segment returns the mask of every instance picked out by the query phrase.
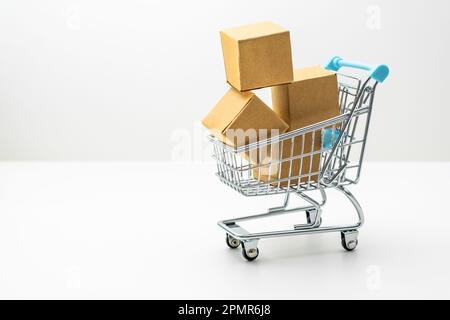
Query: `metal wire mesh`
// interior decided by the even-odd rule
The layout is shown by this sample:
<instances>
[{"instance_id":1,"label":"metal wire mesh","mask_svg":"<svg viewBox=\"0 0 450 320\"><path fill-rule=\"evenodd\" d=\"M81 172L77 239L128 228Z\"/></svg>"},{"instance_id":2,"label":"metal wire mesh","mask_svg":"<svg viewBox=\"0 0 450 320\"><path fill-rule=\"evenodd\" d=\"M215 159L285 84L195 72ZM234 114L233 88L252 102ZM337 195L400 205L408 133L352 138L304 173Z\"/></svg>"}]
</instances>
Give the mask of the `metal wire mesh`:
<instances>
[{"instance_id":1,"label":"metal wire mesh","mask_svg":"<svg viewBox=\"0 0 450 320\"><path fill-rule=\"evenodd\" d=\"M243 147L235 148L228 146L212 136L209 137L214 149L213 156L217 165L217 175L222 182L239 192L247 196L254 196L292 192L301 192L342 185L355 184L359 180L369 125L375 87L370 85L369 79L363 83L360 79L338 73L339 88L340 116L330 119L268 139L259 141Z\"/></svg>"}]
</instances>

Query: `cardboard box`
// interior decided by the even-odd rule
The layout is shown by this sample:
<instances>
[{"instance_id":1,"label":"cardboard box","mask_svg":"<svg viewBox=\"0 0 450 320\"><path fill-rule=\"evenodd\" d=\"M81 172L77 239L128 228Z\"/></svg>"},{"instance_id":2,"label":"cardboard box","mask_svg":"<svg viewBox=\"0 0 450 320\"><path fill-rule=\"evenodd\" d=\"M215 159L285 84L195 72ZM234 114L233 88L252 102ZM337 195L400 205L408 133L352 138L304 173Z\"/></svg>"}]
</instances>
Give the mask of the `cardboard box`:
<instances>
[{"instance_id":1,"label":"cardboard box","mask_svg":"<svg viewBox=\"0 0 450 320\"><path fill-rule=\"evenodd\" d=\"M290 83L293 79L293 73L290 34L289 31L271 22L262 22L258 23L229 29L221 31L221 40L227 80L233 87L240 91L245 91L287 83Z\"/></svg>"},{"instance_id":2,"label":"cardboard box","mask_svg":"<svg viewBox=\"0 0 450 320\"><path fill-rule=\"evenodd\" d=\"M298 69L294 71L294 79L292 83L285 85L277 86L272 88L272 98L273 110L286 122L290 125L290 130L296 129L340 115L338 86L336 74L319 66ZM295 125L290 124L295 122Z\"/></svg>"},{"instance_id":3,"label":"cardboard box","mask_svg":"<svg viewBox=\"0 0 450 320\"><path fill-rule=\"evenodd\" d=\"M276 113L272 110L252 92L246 92L242 93L231 87L227 92L210 112L202 121L203 125L212 131L213 134L224 142L231 146L240 146L255 142L261 139L266 139L276 134L282 134L288 129L288 125L276 115Z\"/></svg>"},{"instance_id":4,"label":"cardboard box","mask_svg":"<svg viewBox=\"0 0 450 320\"><path fill-rule=\"evenodd\" d=\"M322 142L321 129L314 133L314 143L313 141L313 132L304 135L304 139L300 136L294 139L294 145L293 150L291 139L279 143L275 147L275 151L271 151L270 155L265 162L265 164L272 163L272 165L260 166L259 173L257 168L253 170L253 175L256 180L259 176L260 181L272 184L274 186L278 186L278 182L274 181L281 179L309 174L318 172L320 165L320 153L306 156L305 155L321 149ZM297 186L299 178L282 181L279 186L286 187L290 183L291 186ZM318 175L314 174L310 177L306 176L301 178L299 182L317 181ZM292 127L301 126L301 123L293 122ZM291 149L292 151L292 157L298 157L294 160L288 160L291 156ZM305 156L302 158L297 158L301 155ZM282 162L278 164L280 157ZM264 164L264 159L261 163Z\"/></svg>"},{"instance_id":5,"label":"cardboard box","mask_svg":"<svg viewBox=\"0 0 450 320\"><path fill-rule=\"evenodd\" d=\"M289 131L305 127L312 124L340 115L337 75L319 66L313 67L299 69L294 71L294 81L289 84L278 86L272 88L272 102L274 111L286 122L290 125ZM292 161L292 168L289 176L290 161L283 162L281 166L272 166L270 174L260 174L260 181L271 183L273 180L288 178L290 176L298 176L306 174L310 172L318 172L320 165L320 153L311 157L305 157L302 162L300 159ZM311 153L311 150L320 151L322 144L321 130L314 132L314 145L312 139L313 135L312 133L305 135L303 154ZM291 141L286 141L283 146L282 159L288 159L291 155ZM302 153L302 140L300 136L299 138L294 139L294 157ZM294 186L298 183L298 179L291 179L289 184ZM316 181L318 177L317 174L310 177L310 181ZM308 177L301 178L301 183L308 181ZM288 180L279 185L284 187L288 185ZM256 179L258 174L256 168L253 173ZM281 170L280 175L277 169ZM274 186L278 183L272 183Z\"/></svg>"}]
</instances>

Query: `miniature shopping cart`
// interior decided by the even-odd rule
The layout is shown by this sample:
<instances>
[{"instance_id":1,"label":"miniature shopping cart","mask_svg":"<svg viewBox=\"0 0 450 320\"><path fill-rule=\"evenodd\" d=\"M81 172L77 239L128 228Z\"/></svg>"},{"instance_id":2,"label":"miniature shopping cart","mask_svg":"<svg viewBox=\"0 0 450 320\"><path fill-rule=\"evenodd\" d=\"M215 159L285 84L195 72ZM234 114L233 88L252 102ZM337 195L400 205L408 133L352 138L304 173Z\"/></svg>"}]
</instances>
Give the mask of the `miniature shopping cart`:
<instances>
[{"instance_id":1,"label":"miniature shopping cart","mask_svg":"<svg viewBox=\"0 0 450 320\"><path fill-rule=\"evenodd\" d=\"M342 246L349 251L355 250L358 243L358 230L364 223L363 210L355 197L345 187L358 183L360 176L371 116L376 86L385 80L389 73L388 67L384 65L373 67L367 65L345 61L338 57L333 57L324 68L337 72L339 85L340 115L330 119L274 137L239 147L228 146L213 136L207 136L213 145L213 157L217 164L217 175L222 182L245 196L260 196L278 194L285 194L283 206L271 208L265 213L217 222L219 226L226 231L226 244L233 249L242 246L243 257L251 262L259 256L258 246L259 239L317 233L340 232ZM347 197L356 210L358 221L351 225L326 226L322 225L322 208L327 200L325 191L329 188L335 188ZM286 214L301 211L306 213L306 223L295 225L290 229L255 233L248 232L238 224L240 222ZM350 75L339 72L342 67L354 68L369 71L369 76ZM289 200L292 194L306 201L306 205L289 209ZM257 156L252 160L248 155L256 152ZM319 157L318 166L313 166L314 160ZM280 173L288 169L288 176ZM314 192L320 197L310 195ZM287 147L289 156L285 156ZM318 148L317 139L321 140ZM293 166L296 162L301 165Z\"/></svg>"}]
</instances>

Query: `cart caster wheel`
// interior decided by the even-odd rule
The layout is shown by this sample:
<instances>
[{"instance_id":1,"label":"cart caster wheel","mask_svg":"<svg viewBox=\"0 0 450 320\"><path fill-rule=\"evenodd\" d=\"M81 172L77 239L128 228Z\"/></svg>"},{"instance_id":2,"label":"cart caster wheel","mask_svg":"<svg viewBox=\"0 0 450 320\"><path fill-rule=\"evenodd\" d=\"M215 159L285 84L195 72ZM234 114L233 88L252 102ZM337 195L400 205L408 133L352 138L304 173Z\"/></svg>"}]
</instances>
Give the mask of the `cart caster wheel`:
<instances>
[{"instance_id":1,"label":"cart caster wheel","mask_svg":"<svg viewBox=\"0 0 450 320\"><path fill-rule=\"evenodd\" d=\"M257 248L252 248L246 249L244 244L243 246L242 244L242 254L245 259L249 261L253 261L254 260L258 257L259 253L259 249Z\"/></svg>"},{"instance_id":2,"label":"cart caster wheel","mask_svg":"<svg viewBox=\"0 0 450 320\"><path fill-rule=\"evenodd\" d=\"M226 242L229 248L235 249L239 247L241 243L239 240L234 238L228 234L226 234Z\"/></svg>"},{"instance_id":3,"label":"cart caster wheel","mask_svg":"<svg viewBox=\"0 0 450 320\"><path fill-rule=\"evenodd\" d=\"M355 250L358 244L358 231L351 231L349 232L341 232L341 243L343 248L348 251L352 251Z\"/></svg>"},{"instance_id":4,"label":"cart caster wheel","mask_svg":"<svg viewBox=\"0 0 450 320\"><path fill-rule=\"evenodd\" d=\"M309 209L307 212L306 210L306 216L307 224L311 224L313 222L311 218L312 215ZM319 222L318 226L320 226L322 223L322 217L319 218Z\"/></svg>"}]
</instances>

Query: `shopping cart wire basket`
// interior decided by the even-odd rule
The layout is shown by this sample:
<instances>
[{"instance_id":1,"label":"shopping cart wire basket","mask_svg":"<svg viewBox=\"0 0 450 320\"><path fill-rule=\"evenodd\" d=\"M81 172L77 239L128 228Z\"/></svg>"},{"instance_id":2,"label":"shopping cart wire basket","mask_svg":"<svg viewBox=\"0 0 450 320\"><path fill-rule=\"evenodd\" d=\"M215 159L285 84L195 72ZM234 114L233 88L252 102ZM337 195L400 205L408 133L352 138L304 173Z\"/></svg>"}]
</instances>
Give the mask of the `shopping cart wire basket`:
<instances>
[{"instance_id":1,"label":"shopping cart wire basket","mask_svg":"<svg viewBox=\"0 0 450 320\"><path fill-rule=\"evenodd\" d=\"M251 261L259 256L258 243L260 239L316 233L340 232L342 246L349 251L354 250L358 243L358 230L364 223L363 211L357 200L345 187L358 183L360 176L367 139L375 92L377 85L385 80L390 72L386 64L373 67L365 64L346 61L338 57L334 57L326 64L325 69L337 72L339 85L340 115L336 117L268 139L262 140L240 147L230 147L212 135L207 136L213 147L213 156L217 165L217 176L224 183L245 196L260 196L276 194L285 194L284 201L281 207L271 208L265 213L221 221L217 224L226 231L226 244L233 249L241 246L244 258ZM330 188L334 188L347 197L356 210L358 221L350 225L326 226L322 225L322 208L327 201L326 192ZM291 229L252 233L239 226L238 222L270 217L300 211L306 212L306 223L295 225ZM369 76L358 76L340 72L341 67L360 69L369 72ZM289 200L292 193L307 202L305 206L289 208ZM317 191L319 198L311 196L311 191Z\"/></svg>"}]
</instances>

